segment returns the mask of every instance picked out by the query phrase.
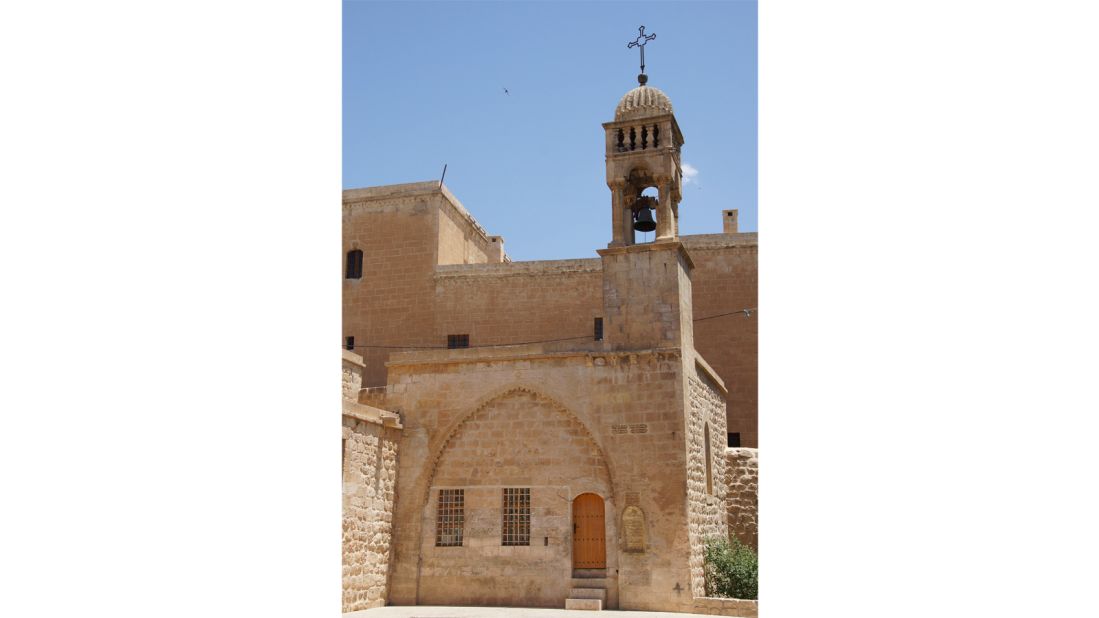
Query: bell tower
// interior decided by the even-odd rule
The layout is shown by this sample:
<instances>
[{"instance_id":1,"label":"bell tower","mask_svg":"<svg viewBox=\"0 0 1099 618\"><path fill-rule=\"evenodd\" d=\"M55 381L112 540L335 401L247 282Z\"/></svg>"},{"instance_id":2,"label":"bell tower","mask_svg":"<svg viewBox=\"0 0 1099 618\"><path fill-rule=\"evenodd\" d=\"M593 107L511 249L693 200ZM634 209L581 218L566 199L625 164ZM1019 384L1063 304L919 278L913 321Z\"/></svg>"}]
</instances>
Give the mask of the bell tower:
<instances>
[{"instance_id":1,"label":"bell tower","mask_svg":"<svg viewBox=\"0 0 1099 618\"><path fill-rule=\"evenodd\" d=\"M614 121L605 123L606 181L612 193L612 239L608 247L635 245L635 231L652 231L653 210L655 215L656 242L669 242L678 237L678 204L681 199L682 176L680 154L684 141L669 99L661 90L647 85L648 77L642 72L638 77L639 86L624 95L616 108ZM655 187L658 197L643 196L642 191Z\"/></svg>"},{"instance_id":2,"label":"bell tower","mask_svg":"<svg viewBox=\"0 0 1099 618\"><path fill-rule=\"evenodd\" d=\"M639 85L625 94L617 105L614 121L603 124L606 137L606 180L612 194L612 239L607 248L596 251L602 257L605 348L618 350L676 348L693 351L693 336L690 275L694 263L678 238L678 204L681 198L682 178L680 152L684 141L668 97L660 90L647 85L642 56L642 72L638 77ZM637 244L634 232L655 230L657 235L653 242ZM655 35L644 36L642 27L638 41L651 40ZM657 189L658 196L643 195L643 190Z\"/></svg>"}]
</instances>

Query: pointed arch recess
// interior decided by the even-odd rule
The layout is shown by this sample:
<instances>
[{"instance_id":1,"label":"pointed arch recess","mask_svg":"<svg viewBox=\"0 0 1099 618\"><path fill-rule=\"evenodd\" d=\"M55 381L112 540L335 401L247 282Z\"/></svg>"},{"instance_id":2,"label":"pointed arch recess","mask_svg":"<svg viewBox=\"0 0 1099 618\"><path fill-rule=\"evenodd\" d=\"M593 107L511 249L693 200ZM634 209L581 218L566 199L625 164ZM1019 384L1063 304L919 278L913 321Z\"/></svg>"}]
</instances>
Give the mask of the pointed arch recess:
<instances>
[{"instance_id":1,"label":"pointed arch recess","mask_svg":"<svg viewBox=\"0 0 1099 618\"><path fill-rule=\"evenodd\" d=\"M512 385L495 390L482 398L473 406L457 418L440 434L445 437L431 450L430 461L430 472L425 478L422 486L417 493L420 497L419 508L422 509L429 501L431 488L435 478L439 462L453 438L456 437L467 421L496 401L516 393L527 393L550 405L554 409L577 422L581 427L586 438L592 442L598 451L600 460L607 474L609 486L609 490L613 492L614 478L613 468L602 445L595 435L588 423L555 398L536 388L525 385Z\"/></svg>"}]
</instances>

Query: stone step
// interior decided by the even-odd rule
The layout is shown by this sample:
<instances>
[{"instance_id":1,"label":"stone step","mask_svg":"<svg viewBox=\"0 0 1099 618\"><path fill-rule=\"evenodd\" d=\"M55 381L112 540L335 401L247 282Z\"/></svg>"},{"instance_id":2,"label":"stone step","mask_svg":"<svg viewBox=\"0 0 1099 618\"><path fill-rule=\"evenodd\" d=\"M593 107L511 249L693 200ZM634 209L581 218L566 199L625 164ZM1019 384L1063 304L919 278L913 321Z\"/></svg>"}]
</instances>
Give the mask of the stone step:
<instances>
[{"instance_id":1,"label":"stone step","mask_svg":"<svg viewBox=\"0 0 1099 618\"><path fill-rule=\"evenodd\" d=\"M605 603L606 601L607 590L603 588L581 588L575 587L571 589L569 598L576 599L599 599Z\"/></svg>"},{"instance_id":2,"label":"stone step","mask_svg":"<svg viewBox=\"0 0 1099 618\"><path fill-rule=\"evenodd\" d=\"M576 599L570 598L565 600L565 610L589 610L598 611L602 610L602 601L598 599Z\"/></svg>"},{"instance_id":3,"label":"stone step","mask_svg":"<svg viewBox=\"0 0 1099 618\"><path fill-rule=\"evenodd\" d=\"M606 578L606 569L573 569L573 578L575 579Z\"/></svg>"},{"instance_id":4,"label":"stone step","mask_svg":"<svg viewBox=\"0 0 1099 618\"><path fill-rule=\"evenodd\" d=\"M607 578L573 578L571 581L571 587L576 588L601 588L605 589L608 587L609 579Z\"/></svg>"}]
</instances>

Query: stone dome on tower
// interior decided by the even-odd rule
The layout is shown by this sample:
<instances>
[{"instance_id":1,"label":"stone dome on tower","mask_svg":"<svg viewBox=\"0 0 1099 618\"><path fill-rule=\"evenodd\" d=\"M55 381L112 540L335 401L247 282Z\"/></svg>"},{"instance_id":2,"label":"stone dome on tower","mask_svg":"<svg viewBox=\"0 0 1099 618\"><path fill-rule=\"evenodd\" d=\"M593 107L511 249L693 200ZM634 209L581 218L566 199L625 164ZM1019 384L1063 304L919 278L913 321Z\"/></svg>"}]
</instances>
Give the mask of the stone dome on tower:
<instances>
[{"instance_id":1,"label":"stone dome on tower","mask_svg":"<svg viewBox=\"0 0 1099 618\"><path fill-rule=\"evenodd\" d=\"M642 84L626 93L618 103L615 113L615 121L631 120L673 113L672 103L668 97L659 89Z\"/></svg>"}]
</instances>

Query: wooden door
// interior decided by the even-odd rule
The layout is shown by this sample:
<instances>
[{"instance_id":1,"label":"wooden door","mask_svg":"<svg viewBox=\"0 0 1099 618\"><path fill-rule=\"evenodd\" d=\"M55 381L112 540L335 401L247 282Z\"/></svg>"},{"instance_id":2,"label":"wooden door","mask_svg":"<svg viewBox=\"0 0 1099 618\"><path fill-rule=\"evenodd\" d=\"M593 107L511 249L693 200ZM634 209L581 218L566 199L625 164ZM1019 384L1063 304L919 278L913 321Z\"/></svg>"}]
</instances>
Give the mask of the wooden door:
<instances>
[{"instance_id":1,"label":"wooden door","mask_svg":"<svg viewBox=\"0 0 1099 618\"><path fill-rule=\"evenodd\" d=\"M604 506L604 500L596 494L586 493L575 497L573 504L573 569L601 569L606 568Z\"/></svg>"}]
</instances>

